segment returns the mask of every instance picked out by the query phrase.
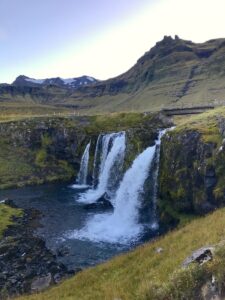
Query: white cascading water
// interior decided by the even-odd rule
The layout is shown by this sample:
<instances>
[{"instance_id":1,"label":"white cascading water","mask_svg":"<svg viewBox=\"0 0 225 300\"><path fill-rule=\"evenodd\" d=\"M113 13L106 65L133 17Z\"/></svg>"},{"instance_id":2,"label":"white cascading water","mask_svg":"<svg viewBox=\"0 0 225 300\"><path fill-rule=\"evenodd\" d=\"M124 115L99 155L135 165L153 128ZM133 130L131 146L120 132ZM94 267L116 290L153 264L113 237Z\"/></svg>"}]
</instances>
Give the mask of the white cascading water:
<instances>
[{"instance_id":1,"label":"white cascading water","mask_svg":"<svg viewBox=\"0 0 225 300\"><path fill-rule=\"evenodd\" d=\"M86 225L81 229L70 234L70 238L85 239L91 240L97 242L101 242L125 244L137 240L143 231L144 227L139 222L139 212L141 207L144 194L144 185L146 180L153 165L153 162L156 158L157 169L154 178L154 186L151 197L153 202L156 202L157 194L157 181L159 157L160 145L162 136L166 133L166 130L162 130L159 134L159 136L154 146L149 147L136 157L130 169L127 170L119 187L114 198L111 201L114 207L114 213L104 213L93 216L88 220ZM156 203L153 203L153 209L155 209Z\"/></svg>"},{"instance_id":2,"label":"white cascading water","mask_svg":"<svg viewBox=\"0 0 225 300\"><path fill-rule=\"evenodd\" d=\"M159 133L158 139L156 141L156 158L155 156L156 162L156 168L155 173L153 179L154 180L152 200L153 204L152 219L151 229L156 230L157 230L159 226L158 223L156 211L157 203L158 184L158 178L159 170L160 152L161 139L164 134L169 130L167 129L163 129L165 130L161 130Z\"/></svg>"},{"instance_id":3,"label":"white cascading water","mask_svg":"<svg viewBox=\"0 0 225 300\"><path fill-rule=\"evenodd\" d=\"M73 188L86 188L87 186L87 179L88 171L89 157L90 143L91 145L90 141L85 148L84 152L81 159L80 169L77 177L76 184L72 185Z\"/></svg>"},{"instance_id":4,"label":"white cascading water","mask_svg":"<svg viewBox=\"0 0 225 300\"><path fill-rule=\"evenodd\" d=\"M89 142L86 147L81 160L80 170L78 174L77 182L78 184L82 184L86 185L87 183L88 167L89 160L89 156L90 142Z\"/></svg>"},{"instance_id":5,"label":"white cascading water","mask_svg":"<svg viewBox=\"0 0 225 300\"><path fill-rule=\"evenodd\" d=\"M85 193L81 194L78 200L79 202L88 203L92 203L99 199L107 191L110 195L109 185L113 186L110 182L111 177L111 173L115 165L122 165L123 163L125 153L126 143L125 132L121 132L119 133L114 133L103 136L102 143L102 151L100 167L98 182L96 189L90 189ZM110 149L110 143L112 144Z\"/></svg>"},{"instance_id":6,"label":"white cascading water","mask_svg":"<svg viewBox=\"0 0 225 300\"><path fill-rule=\"evenodd\" d=\"M99 242L104 242L125 244L138 238L138 237L142 230L142 225L138 223L139 213L139 209L141 205L144 184L149 174L149 172L155 153L156 145L148 148L139 155L134 161L130 169L126 172L114 199L113 199L112 203L114 203L114 212L110 213L98 214L88 220L86 226L82 229L73 233L71 237L81 239L87 239Z\"/></svg>"},{"instance_id":7,"label":"white cascading water","mask_svg":"<svg viewBox=\"0 0 225 300\"><path fill-rule=\"evenodd\" d=\"M102 135L100 134L98 137L96 145L94 158L93 171L92 178L93 176L93 187L95 187L97 181L98 173L98 159L100 155L101 147L100 147L102 139Z\"/></svg>"},{"instance_id":8,"label":"white cascading water","mask_svg":"<svg viewBox=\"0 0 225 300\"><path fill-rule=\"evenodd\" d=\"M93 186L95 187L98 182L99 178L99 175L103 170L107 156L109 151L110 145L110 143L112 140L117 134L118 133L110 133L105 135L101 134L99 135L96 146L94 161L93 176ZM100 164L99 165L98 160L100 160Z\"/></svg>"}]
</instances>

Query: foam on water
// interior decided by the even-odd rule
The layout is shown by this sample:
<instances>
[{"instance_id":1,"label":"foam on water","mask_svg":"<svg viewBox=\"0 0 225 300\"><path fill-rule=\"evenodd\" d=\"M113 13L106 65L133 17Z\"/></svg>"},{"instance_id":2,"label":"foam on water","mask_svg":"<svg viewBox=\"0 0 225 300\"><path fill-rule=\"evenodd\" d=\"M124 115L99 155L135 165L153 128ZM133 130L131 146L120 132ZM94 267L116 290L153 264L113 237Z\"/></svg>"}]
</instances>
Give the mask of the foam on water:
<instances>
[{"instance_id":1,"label":"foam on water","mask_svg":"<svg viewBox=\"0 0 225 300\"><path fill-rule=\"evenodd\" d=\"M92 203L99 199L105 192L110 192L108 187L112 185L112 171L115 165L122 165L124 159L125 147L125 132L115 133L105 136L105 140L103 136L103 144L101 160L99 177L98 182L96 189L90 189L85 193L81 194L78 200L79 202L88 203ZM112 145L109 151L109 144L111 140Z\"/></svg>"},{"instance_id":2,"label":"foam on water","mask_svg":"<svg viewBox=\"0 0 225 300\"><path fill-rule=\"evenodd\" d=\"M143 151L134 161L130 169L126 172L114 199L113 198L114 208L114 213L108 213L98 214L90 218L84 228L78 231L73 232L70 236L71 238L86 239L98 242L102 242L126 244L137 239L142 232L143 226L138 221L139 211L142 201L143 189L145 181L148 176L151 165L155 154L156 146L152 146Z\"/></svg>"}]
</instances>

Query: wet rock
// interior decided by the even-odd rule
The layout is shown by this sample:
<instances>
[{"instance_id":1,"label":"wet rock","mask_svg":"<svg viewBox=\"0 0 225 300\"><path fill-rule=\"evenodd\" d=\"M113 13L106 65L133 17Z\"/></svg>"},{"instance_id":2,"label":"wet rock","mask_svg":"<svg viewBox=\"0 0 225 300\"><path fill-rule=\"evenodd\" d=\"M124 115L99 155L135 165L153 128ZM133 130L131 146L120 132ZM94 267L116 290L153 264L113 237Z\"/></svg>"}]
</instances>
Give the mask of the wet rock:
<instances>
[{"instance_id":1,"label":"wet rock","mask_svg":"<svg viewBox=\"0 0 225 300\"><path fill-rule=\"evenodd\" d=\"M100 197L96 202L88 204L87 204L83 207L87 210L112 210L113 208L113 206L110 201L107 194L106 193Z\"/></svg>"},{"instance_id":2,"label":"wet rock","mask_svg":"<svg viewBox=\"0 0 225 300\"><path fill-rule=\"evenodd\" d=\"M62 276L58 273L56 274L55 274L53 278L55 283L57 284L58 283L62 280Z\"/></svg>"},{"instance_id":3,"label":"wet rock","mask_svg":"<svg viewBox=\"0 0 225 300\"><path fill-rule=\"evenodd\" d=\"M47 249L44 241L33 234L34 230L38 225L38 220L40 216L39 212L35 210L25 210L23 217L19 217L14 219L16 223L8 227L8 229L4 232L4 236L0 243L0 300L7 299L9 297L33 291L37 292L48 287L49 285L57 283L64 278L72 275L63 264L57 262L56 256Z\"/></svg>"},{"instance_id":4,"label":"wet rock","mask_svg":"<svg viewBox=\"0 0 225 300\"><path fill-rule=\"evenodd\" d=\"M187 267L192 263L197 263L201 265L213 259L213 257L214 247L210 246L211 247L204 247L197 250L192 253L192 255L186 258L182 265L185 269Z\"/></svg>"},{"instance_id":5,"label":"wet rock","mask_svg":"<svg viewBox=\"0 0 225 300\"><path fill-rule=\"evenodd\" d=\"M16 204L13 202L13 200L6 198L5 200L4 198L4 203L14 208L17 208Z\"/></svg>"},{"instance_id":6,"label":"wet rock","mask_svg":"<svg viewBox=\"0 0 225 300\"><path fill-rule=\"evenodd\" d=\"M6 203L7 200L8 202L8 198L4 198L6 199L0 199L0 204L2 204Z\"/></svg>"},{"instance_id":7,"label":"wet rock","mask_svg":"<svg viewBox=\"0 0 225 300\"><path fill-rule=\"evenodd\" d=\"M61 247L61 248L57 250L57 255L61 257L69 255L70 251L70 248L65 246Z\"/></svg>"}]
</instances>

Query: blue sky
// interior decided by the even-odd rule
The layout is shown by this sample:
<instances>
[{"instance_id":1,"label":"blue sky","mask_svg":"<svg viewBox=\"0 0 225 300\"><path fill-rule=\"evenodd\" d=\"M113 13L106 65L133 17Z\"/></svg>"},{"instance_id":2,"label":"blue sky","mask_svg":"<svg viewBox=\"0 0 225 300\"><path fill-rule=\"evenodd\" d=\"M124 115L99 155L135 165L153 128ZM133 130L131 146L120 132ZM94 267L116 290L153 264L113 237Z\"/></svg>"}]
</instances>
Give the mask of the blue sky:
<instances>
[{"instance_id":1,"label":"blue sky","mask_svg":"<svg viewBox=\"0 0 225 300\"><path fill-rule=\"evenodd\" d=\"M225 0L188 0L132 0L108 1L98 0L94 1L88 0L0 0L0 82L12 82L16 76L23 74L31 77L42 78L61 76L62 77L72 77L84 75L89 75L100 79L104 79L118 75L132 66L140 56L165 35L173 35L178 34L180 37L198 42L202 42L208 39L220 37L225 37Z\"/></svg>"}]
</instances>

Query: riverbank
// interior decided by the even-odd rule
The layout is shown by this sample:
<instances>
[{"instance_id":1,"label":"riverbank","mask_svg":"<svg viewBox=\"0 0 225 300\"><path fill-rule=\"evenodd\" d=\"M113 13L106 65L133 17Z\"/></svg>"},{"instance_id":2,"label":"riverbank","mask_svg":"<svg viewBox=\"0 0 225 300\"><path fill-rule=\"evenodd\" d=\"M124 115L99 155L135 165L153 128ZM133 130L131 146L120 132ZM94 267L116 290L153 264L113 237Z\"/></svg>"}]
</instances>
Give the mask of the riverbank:
<instances>
[{"instance_id":1,"label":"riverbank","mask_svg":"<svg viewBox=\"0 0 225 300\"><path fill-rule=\"evenodd\" d=\"M64 278L68 278L73 272L69 272L64 265L57 262L56 260L56 256L47 249L45 243L41 238L34 235L34 231L39 225L40 212L31 208L30 210L24 210L22 214L15 213L10 225L4 230L2 239L0 241L0 268L1 272L0 277L0 299L7 299L10 297L22 294L40 291L52 285L59 283ZM10 200L9 205L14 206ZM4 205L7 210L8 205ZM14 207L13 211L17 211Z\"/></svg>"}]
</instances>

